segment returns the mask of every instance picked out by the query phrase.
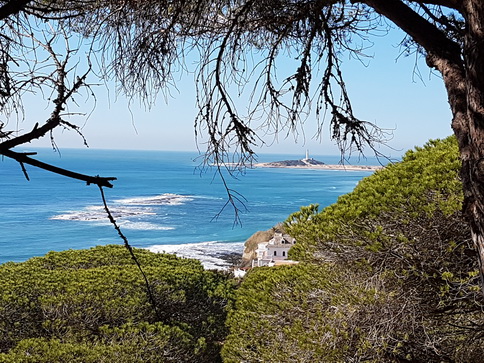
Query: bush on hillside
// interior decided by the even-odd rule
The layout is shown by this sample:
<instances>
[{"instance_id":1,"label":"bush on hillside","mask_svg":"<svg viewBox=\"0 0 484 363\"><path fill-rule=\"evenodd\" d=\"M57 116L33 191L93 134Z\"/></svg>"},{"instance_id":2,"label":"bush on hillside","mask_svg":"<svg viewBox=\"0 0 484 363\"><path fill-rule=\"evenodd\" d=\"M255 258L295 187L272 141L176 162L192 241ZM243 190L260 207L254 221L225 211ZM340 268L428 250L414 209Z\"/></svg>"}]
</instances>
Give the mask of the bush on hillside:
<instances>
[{"instance_id":1,"label":"bush on hillside","mask_svg":"<svg viewBox=\"0 0 484 363\"><path fill-rule=\"evenodd\" d=\"M376 311L385 315L387 306L391 305L392 297L373 288L369 288L363 280L354 280L352 276L329 264L317 264L302 263L298 265L256 268L249 273L237 292L236 304L229 314L228 323L231 332L221 352L225 362L336 362L353 361L357 357L375 357L381 352L374 352L368 344L371 332L367 332L360 328L371 320ZM390 328L387 323L382 329Z\"/></svg>"},{"instance_id":2,"label":"bush on hillside","mask_svg":"<svg viewBox=\"0 0 484 363\"><path fill-rule=\"evenodd\" d=\"M226 306L231 297L233 286L224 274L213 271L205 271L199 261L179 258L166 254L155 254L145 250L134 250L149 280L159 312L155 313L147 296L144 280L125 249L120 246L104 246L78 251L52 252L43 257L34 258L22 263L6 263L0 267L0 351L0 361L29 362L77 361L81 362L114 361L132 362L145 361L218 361L221 342L226 334L225 322Z\"/></svg>"},{"instance_id":3,"label":"bush on hillside","mask_svg":"<svg viewBox=\"0 0 484 363\"><path fill-rule=\"evenodd\" d=\"M304 207L285 222L286 231L299 241L290 252L291 257L305 262L301 266L266 269L256 269L250 273L237 293L237 301L228 321L230 333L222 355L229 361L252 360L261 355L274 362L285 354L303 357L300 361L359 361L480 362L484 353L484 306L479 287L477 262L468 226L461 213L462 189L458 174L460 166L455 139L449 138L441 141L432 141L423 147L407 153L402 162L388 167L361 181L352 193L339 198L338 202L318 213L317 206ZM262 302L244 303L248 295L263 296ZM244 333L246 319L255 324L252 335Z\"/></svg>"}]
</instances>

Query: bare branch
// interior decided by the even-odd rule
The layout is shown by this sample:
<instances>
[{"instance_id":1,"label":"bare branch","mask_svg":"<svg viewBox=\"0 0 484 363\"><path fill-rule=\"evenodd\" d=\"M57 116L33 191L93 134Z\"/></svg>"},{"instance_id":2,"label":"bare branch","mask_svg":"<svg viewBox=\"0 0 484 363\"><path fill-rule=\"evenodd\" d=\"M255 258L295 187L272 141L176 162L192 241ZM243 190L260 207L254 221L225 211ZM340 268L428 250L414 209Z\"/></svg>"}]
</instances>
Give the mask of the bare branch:
<instances>
[{"instance_id":1,"label":"bare branch","mask_svg":"<svg viewBox=\"0 0 484 363\"><path fill-rule=\"evenodd\" d=\"M117 179L114 177L110 177L90 176L74 172L61 168L36 160L31 158L24 153L21 153L10 150L1 150L0 154L15 160L21 164L28 164L51 172L68 177L74 179L85 181L87 185L94 184L100 187L107 187L112 188L113 186L110 182Z\"/></svg>"},{"instance_id":2,"label":"bare branch","mask_svg":"<svg viewBox=\"0 0 484 363\"><path fill-rule=\"evenodd\" d=\"M420 4L436 5L441 6L445 6L445 7L454 9L458 10L462 10L462 1L460 0L413 0L409 0L409 2Z\"/></svg>"},{"instance_id":3,"label":"bare branch","mask_svg":"<svg viewBox=\"0 0 484 363\"><path fill-rule=\"evenodd\" d=\"M378 12L392 21L411 37L429 53L437 55L442 58L446 59L460 65L462 62L460 46L454 41L448 38L444 32L428 21L421 16L403 2L396 0L367 0L363 1Z\"/></svg>"}]
</instances>

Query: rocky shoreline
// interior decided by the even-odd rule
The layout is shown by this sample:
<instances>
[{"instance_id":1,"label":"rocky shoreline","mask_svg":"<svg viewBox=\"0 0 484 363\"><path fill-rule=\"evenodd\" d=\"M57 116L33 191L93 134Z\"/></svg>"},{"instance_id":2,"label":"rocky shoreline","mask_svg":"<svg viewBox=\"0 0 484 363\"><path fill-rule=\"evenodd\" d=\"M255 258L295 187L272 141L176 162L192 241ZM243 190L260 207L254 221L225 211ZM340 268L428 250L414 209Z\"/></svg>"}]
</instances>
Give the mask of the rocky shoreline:
<instances>
[{"instance_id":1,"label":"rocky shoreline","mask_svg":"<svg viewBox=\"0 0 484 363\"><path fill-rule=\"evenodd\" d=\"M383 168L382 166L358 165L348 165L342 164L334 165L326 164L322 162L312 159L303 159L301 160L289 160L273 162L259 163L255 164L254 167L273 168L283 168L306 169L313 169L334 170L357 171L374 171L379 170Z\"/></svg>"}]
</instances>

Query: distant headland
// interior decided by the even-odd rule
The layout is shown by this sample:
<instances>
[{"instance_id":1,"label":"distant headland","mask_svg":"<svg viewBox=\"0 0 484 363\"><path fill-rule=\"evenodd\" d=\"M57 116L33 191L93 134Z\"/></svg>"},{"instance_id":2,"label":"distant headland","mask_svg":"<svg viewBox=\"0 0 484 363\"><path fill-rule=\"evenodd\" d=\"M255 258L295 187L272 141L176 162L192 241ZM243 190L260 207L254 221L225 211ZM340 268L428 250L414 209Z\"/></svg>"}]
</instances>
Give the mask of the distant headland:
<instances>
[{"instance_id":1,"label":"distant headland","mask_svg":"<svg viewBox=\"0 0 484 363\"><path fill-rule=\"evenodd\" d=\"M254 165L255 167L276 168L290 168L313 169L339 170L358 171L374 171L384 168L381 166L355 165L340 164L334 165L326 164L322 162L309 157L309 153L307 150L305 158L298 160L289 160L270 162L262 163L258 163Z\"/></svg>"}]
</instances>

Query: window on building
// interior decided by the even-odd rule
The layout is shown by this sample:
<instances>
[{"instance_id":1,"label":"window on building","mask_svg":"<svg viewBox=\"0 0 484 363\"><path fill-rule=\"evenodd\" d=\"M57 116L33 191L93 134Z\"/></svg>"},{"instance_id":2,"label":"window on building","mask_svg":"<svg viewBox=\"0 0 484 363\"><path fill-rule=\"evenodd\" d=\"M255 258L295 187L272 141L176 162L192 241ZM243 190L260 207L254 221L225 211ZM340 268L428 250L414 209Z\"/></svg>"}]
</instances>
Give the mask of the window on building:
<instances>
[{"instance_id":1,"label":"window on building","mask_svg":"<svg viewBox=\"0 0 484 363\"><path fill-rule=\"evenodd\" d=\"M283 258L284 257L286 256L286 252L284 250L282 253Z\"/></svg>"},{"instance_id":2,"label":"window on building","mask_svg":"<svg viewBox=\"0 0 484 363\"><path fill-rule=\"evenodd\" d=\"M277 256L277 251L274 251L274 256Z\"/></svg>"}]
</instances>

